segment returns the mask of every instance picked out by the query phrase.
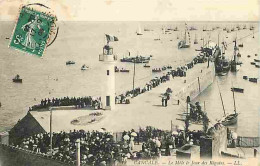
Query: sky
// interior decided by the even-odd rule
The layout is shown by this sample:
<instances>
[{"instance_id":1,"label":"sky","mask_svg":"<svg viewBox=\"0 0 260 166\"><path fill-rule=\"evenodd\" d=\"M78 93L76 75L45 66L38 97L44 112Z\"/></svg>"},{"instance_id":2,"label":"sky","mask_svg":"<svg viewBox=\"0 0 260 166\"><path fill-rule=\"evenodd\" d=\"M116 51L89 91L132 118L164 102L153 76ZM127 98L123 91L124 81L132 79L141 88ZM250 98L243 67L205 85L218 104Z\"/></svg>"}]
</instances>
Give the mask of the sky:
<instances>
[{"instance_id":1,"label":"sky","mask_svg":"<svg viewBox=\"0 0 260 166\"><path fill-rule=\"evenodd\" d=\"M18 16L20 6L25 4L37 2L44 4L52 9L57 16L59 20L64 21L259 21L259 6L260 0L37 0L0 0L0 20L4 20L11 21L15 20Z\"/></svg>"}]
</instances>

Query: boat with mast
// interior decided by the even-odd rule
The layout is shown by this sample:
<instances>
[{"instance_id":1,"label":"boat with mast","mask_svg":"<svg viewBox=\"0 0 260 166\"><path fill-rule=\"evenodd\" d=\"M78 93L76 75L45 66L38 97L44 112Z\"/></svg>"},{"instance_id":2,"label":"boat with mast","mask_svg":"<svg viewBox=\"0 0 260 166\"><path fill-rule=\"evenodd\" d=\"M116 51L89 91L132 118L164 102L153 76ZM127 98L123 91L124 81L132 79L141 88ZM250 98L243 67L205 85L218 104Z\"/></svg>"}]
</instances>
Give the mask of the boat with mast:
<instances>
[{"instance_id":1,"label":"boat with mast","mask_svg":"<svg viewBox=\"0 0 260 166\"><path fill-rule=\"evenodd\" d=\"M187 27L187 26L186 22L185 24L186 28L185 26L185 31L183 40L179 41L178 43L178 47L179 49L184 48L189 48L190 46L190 34Z\"/></svg>"},{"instance_id":2,"label":"boat with mast","mask_svg":"<svg viewBox=\"0 0 260 166\"><path fill-rule=\"evenodd\" d=\"M223 46L222 44L222 51L219 46L215 48L219 50L218 52L219 53L215 55L215 71L217 75L222 76L226 75L230 69L230 64L229 60L225 57L225 51L226 47L225 42L222 42Z\"/></svg>"},{"instance_id":3,"label":"boat with mast","mask_svg":"<svg viewBox=\"0 0 260 166\"><path fill-rule=\"evenodd\" d=\"M234 51L233 60L231 62L231 71L234 72L238 71L239 70L239 66L237 64L237 57L238 59L237 55L237 51L239 50L236 44L236 38L234 42L235 43L234 47Z\"/></svg>"},{"instance_id":4,"label":"boat with mast","mask_svg":"<svg viewBox=\"0 0 260 166\"><path fill-rule=\"evenodd\" d=\"M238 115L238 113L236 111L236 105L235 101L234 90L232 91L233 95L234 111L234 113L232 114L227 115L225 109L223 101L222 95L220 91L219 84L218 86L218 82L217 80L217 84L221 100L222 106L224 113L224 117L220 120L220 124L221 123L225 126L229 126L237 123ZM232 83L232 86L234 89L233 85Z\"/></svg>"},{"instance_id":5,"label":"boat with mast","mask_svg":"<svg viewBox=\"0 0 260 166\"><path fill-rule=\"evenodd\" d=\"M138 28L136 32L137 35L143 35L140 24L139 23Z\"/></svg>"},{"instance_id":6,"label":"boat with mast","mask_svg":"<svg viewBox=\"0 0 260 166\"><path fill-rule=\"evenodd\" d=\"M195 35L194 44L198 44L197 35L196 33Z\"/></svg>"}]
</instances>

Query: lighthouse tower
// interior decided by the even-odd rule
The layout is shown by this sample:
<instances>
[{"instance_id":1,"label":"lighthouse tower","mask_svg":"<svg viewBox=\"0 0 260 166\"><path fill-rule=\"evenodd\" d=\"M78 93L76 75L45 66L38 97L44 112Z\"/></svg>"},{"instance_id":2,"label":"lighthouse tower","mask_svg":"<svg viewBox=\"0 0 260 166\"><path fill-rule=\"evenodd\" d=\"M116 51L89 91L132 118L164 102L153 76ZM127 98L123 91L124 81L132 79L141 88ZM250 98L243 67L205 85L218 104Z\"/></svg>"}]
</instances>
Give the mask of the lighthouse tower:
<instances>
[{"instance_id":1,"label":"lighthouse tower","mask_svg":"<svg viewBox=\"0 0 260 166\"><path fill-rule=\"evenodd\" d=\"M102 61L103 63L102 67L101 86L102 91L101 100L103 109L109 110L113 110L115 107L115 72L114 70L116 57L113 53L113 48L109 45L109 41L103 48L103 53L99 55L99 61Z\"/></svg>"}]
</instances>

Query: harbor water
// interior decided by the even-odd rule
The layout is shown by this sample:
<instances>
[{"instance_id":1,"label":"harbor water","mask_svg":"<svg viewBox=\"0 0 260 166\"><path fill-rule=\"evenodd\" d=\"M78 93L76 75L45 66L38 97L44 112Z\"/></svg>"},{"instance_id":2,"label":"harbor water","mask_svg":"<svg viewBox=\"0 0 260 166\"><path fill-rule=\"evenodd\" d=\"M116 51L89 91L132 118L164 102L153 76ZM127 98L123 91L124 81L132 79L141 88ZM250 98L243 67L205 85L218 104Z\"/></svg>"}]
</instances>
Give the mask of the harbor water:
<instances>
[{"instance_id":1,"label":"harbor water","mask_svg":"<svg viewBox=\"0 0 260 166\"><path fill-rule=\"evenodd\" d=\"M151 72L152 68L159 68L165 65L172 65L174 68L191 61L199 52L194 50L201 48L204 39L204 44L210 40L216 43L224 41L229 44L225 53L227 57L232 58L235 37L243 40L238 40L238 44L243 43L244 47L239 49L242 56L239 60L243 62L240 70L236 73L229 72L227 76L216 77L214 83L200 95L194 101L200 101L203 106L205 101L205 109L212 123L221 118L224 114L219 94L219 89L223 97L224 106L227 113L233 113L234 107L231 89L233 83L234 87L244 88L244 93L235 93L236 108L239 113L238 124L234 127L239 136L247 136L256 137L259 133L260 102L259 101L260 83L253 83L243 79L243 75L259 78L259 69L249 63L260 57L254 55L259 53L258 24L253 22L187 22L188 25L197 27L198 31L190 31L191 41L191 47L184 49L178 49L177 45L184 32L185 26L184 22L91 22L59 22L60 31L56 40L53 44L46 49L43 58L33 56L8 48L10 41L5 38L11 37L15 22L6 22L2 21L0 28L0 101L2 105L0 108L0 131L8 129L17 123L17 121L25 116L30 106L40 103L41 99L50 98L90 96L100 96L101 92L101 78L100 67L103 63L98 61L99 56L105 43L105 34L115 35L119 38L118 42L111 43L118 58L116 65L119 69L124 68L129 69L130 73L116 73L116 94L119 95L127 90L131 90L133 86L133 63L121 63L119 59L129 55L134 56L138 55L147 56L152 55L152 59L149 64L151 68L145 68L142 66L145 64L136 64L136 70L135 87L142 87L150 80L158 75ZM247 29L251 25L256 26L254 37L249 29L237 31L229 33L222 31L223 26L229 28L238 25L247 25ZM169 27L174 28L178 26L179 30L170 34L164 34L161 27ZM12 82L13 77L18 73L23 80L22 84ZM142 31L143 35L136 35L137 27L146 28L154 31ZM220 26L220 30L210 31L202 31L203 27L209 29L216 26ZM83 64L90 66L89 70L81 71L80 69ZM68 60L76 61L75 65L65 65ZM199 42L196 46L193 43L196 34ZM220 89L216 86L218 81ZM246 55L251 55L250 59ZM161 40L153 40L159 38Z\"/></svg>"}]
</instances>

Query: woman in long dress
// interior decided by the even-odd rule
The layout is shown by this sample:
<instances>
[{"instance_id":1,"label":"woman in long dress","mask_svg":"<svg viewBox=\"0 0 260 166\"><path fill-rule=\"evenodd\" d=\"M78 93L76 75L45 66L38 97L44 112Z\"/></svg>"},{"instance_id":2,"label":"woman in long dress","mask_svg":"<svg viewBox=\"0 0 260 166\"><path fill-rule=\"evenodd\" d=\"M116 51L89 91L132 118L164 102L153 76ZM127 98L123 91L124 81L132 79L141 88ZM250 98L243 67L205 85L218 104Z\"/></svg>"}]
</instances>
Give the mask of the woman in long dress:
<instances>
[{"instance_id":1,"label":"woman in long dress","mask_svg":"<svg viewBox=\"0 0 260 166\"><path fill-rule=\"evenodd\" d=\"M41 24L41 20L38 19L39 17L37 14L34 19L33 19L29 22L22 26L23 31L27 31L27 33L26 33L24 41L23 40L21 44L26 47L30 49L34 49L36 48L38 43L36 42L34 38L37 27L40 30L42 30L40 26L42 23Z\"/></svg>"}]
</instances>

